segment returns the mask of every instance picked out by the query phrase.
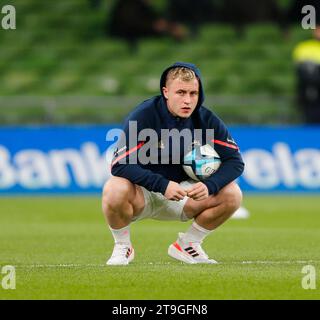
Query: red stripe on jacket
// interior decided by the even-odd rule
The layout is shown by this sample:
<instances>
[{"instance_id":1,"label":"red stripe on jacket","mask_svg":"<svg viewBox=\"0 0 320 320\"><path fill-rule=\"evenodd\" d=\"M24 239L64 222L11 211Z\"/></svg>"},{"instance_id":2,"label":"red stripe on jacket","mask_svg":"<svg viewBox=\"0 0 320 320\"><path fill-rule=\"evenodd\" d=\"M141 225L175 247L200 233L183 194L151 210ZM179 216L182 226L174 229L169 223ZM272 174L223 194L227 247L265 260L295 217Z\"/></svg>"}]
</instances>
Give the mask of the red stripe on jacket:
<instances>
[{"instance_id":1,"label":"red stripe on jacket","mask_svg":"<svg viewBox=\"0 0 320 320\"><path fill-rule=\"evenodd\" d=\"M129 155L133 152L136 151L141 148L144 144L144 142L140 142L137 146L132 148L123 154L121 155L112 162L111 166L112 166L122 159Z\"/></svg>"},{"instance_id":2,"label":"red stripe on jacket","mask_svg":"<svg viewBox=\"0 0 320 320\"><path fill-rule=\"evenodd\" d=\"M213 140L211 141L220 145L224 146L237 150L238 150L240 149L236 146L219 140Z\"/></svg>"}]
</instances>

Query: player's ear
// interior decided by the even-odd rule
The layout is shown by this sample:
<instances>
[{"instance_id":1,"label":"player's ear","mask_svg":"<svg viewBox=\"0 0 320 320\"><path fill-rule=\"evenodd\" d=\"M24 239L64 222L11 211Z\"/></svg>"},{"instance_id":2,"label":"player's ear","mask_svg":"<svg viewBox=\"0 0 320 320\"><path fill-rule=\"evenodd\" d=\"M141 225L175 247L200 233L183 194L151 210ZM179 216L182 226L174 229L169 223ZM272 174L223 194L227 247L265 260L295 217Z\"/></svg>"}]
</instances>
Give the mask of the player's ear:
<instances>
[{"instance_id":1,"label":"player's ear","mask_svg":"<svg viewBox=\"0 0 320 320\"><path fill-rule=\"evenodd\" d=\"M168 99L168 91L167 87L162 87L162 91L165 98Z\"/></svg>"}]
</instances>

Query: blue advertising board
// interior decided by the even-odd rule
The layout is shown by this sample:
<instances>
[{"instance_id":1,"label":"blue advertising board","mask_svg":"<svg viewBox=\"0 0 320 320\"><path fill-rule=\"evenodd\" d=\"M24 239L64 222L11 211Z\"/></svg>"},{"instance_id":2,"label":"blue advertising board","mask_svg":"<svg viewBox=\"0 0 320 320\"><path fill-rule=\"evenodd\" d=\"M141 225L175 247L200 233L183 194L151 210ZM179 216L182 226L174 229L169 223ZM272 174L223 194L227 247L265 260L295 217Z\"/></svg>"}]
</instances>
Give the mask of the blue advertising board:
<instances>
[{"instance_id":1,"label":"blue advertising board","mask_svg":"<svg viewBox=\"0 0 320 320\"><path fill-rule=\"evenodd\" d=\"M320 192L320 127L314 127L303 126L299 127L235 127L230 129L234 137L238 142L246 165L244 173L239 180L239 184L244 191L269 191L286 192L290 191L307 192Z\"/></svg>"},{"instance_id":2,"label":"blue advertising board","mask_svg":"<svg viewBox=\"0 0 320 320\"><path fill-rule=\"evenodd\" d=\"M100 193L105 182L110 176L110 164L113 150L117 140L112 138L120 127L115 125L105 126L8 127L0 129L0 194L45 194ZM246 165L244 174L238 179L242 191L267 192L320 192L320 127L238 127L229 127L233 137L238 143ZM108 141L106 141L106 133L110 134Z\"/></svg>"}]
</instances>

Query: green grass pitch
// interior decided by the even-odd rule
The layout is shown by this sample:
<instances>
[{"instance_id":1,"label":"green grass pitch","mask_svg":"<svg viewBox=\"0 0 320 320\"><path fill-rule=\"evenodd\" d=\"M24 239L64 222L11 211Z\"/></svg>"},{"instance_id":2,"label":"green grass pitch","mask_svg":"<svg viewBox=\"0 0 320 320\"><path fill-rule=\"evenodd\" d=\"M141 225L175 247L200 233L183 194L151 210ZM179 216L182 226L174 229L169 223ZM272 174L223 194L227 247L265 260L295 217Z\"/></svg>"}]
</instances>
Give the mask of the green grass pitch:
<instances>
[{"instance_id":1,"label":"green grass pitch","mask_svg":"<svg viewBox=\"0 0 320 320\"><path fill-rule=\"evenodd\" d=\"M1 280L4 275L0 273L0 299L199 299L320 299L320 293L320 196L260 196L246 195L244 204L252 214L248 220L229 220L205 240L204 247L210 256L221 263L217 265L186 265L172 259L167 254L168 245L175 240L178 232L186 230L190 223L162 222L149 220L132 224L131 233L137 256L131 265L122 267L109 267L104 264L112 251L113 243L112 238L101 214L100 199L93 197L70 197L0 198L0 269L6 265L16 266L16 290L4 290L1 285ZM301 283L304 276L302 269L306 264L314 265L316 272L316 289L303 290Z\"/></svg>"}]
</instances>

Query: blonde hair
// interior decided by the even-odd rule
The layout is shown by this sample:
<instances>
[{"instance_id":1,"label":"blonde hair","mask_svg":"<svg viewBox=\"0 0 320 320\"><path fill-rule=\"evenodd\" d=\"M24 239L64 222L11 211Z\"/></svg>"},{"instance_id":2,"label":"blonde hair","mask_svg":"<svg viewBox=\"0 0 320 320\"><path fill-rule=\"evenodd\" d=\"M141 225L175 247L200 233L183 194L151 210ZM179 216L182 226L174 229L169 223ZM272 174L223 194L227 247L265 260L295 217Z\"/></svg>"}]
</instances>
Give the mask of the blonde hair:
<instances>
[{"instance_id":1,"label":"blonde hair","mask_svg":"<svg viewBox=\"0 0 320 320\"><path fill-rule=\"evenodd\" d=\"M190 81L197 78L193 70L190 69L185 67L177 67L169 70L166 77L166 83L170 80L174 80L178 78L183 81Z\"/></svg>"}]
</instances>

